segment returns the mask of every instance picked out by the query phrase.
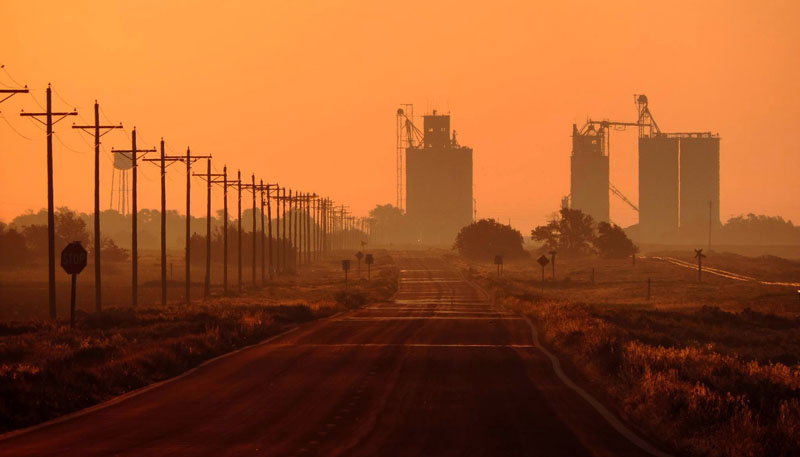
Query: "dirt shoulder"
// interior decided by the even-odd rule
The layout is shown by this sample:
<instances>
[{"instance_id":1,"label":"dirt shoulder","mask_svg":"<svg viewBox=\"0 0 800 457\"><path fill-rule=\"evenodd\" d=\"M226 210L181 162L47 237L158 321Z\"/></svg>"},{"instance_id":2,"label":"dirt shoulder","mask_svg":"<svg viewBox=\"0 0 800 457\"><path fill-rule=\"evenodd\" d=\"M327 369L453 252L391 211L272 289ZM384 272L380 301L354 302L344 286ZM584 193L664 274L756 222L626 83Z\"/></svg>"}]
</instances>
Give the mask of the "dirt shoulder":
<instances>
[{"instance_id":1,"label":"dirt shoulder","mask_svg":"<svg viewBox=\"0 0 800 457\"><path fill-rule=\"evenodd\" d=\"M536 323L543 344L561 357L572 376L635 428L682 455L726 456L797 455L800 451L800 325L797 307L792 307L787 300L798 300L793 291L750 283L716 280L700 284L680 270L650 261L612 261L597 259L557 259L557 281L547 280L542 294L541 270L526 263L506 265L503 277L497 277L494 266L452 259L463 267L464 274L491 292L498 303L527 315ZM658 284L659 300L646 300L646 278ZM586 276L595 269L595 284Z\"/></svg>"},{"instance_id":2,"label":"dirt shoulder","mask_svg":"<svg viewBox=\"0 0 800 457\"><path fill-rule=\"evenodd\" d=\"M74 330L69 328L67 321L23 320L0 322L0 433L32 425L88 407L150 384L178 375L210 359L245 346L251 345L301 324L364 305L388 300L397 289L397 270L387 252L376 252L371 281L366 281L366 270L360 279L352 274L347 294L343 293L343 278L338 257L301 270L296 274L278 277L263 288L250 288L236 296L215 296L206 302L199 301L190 305L173 303L166 306L143 306L136 308L111 308L100 313L79 312Z\"/></svg>"}]
</instances>

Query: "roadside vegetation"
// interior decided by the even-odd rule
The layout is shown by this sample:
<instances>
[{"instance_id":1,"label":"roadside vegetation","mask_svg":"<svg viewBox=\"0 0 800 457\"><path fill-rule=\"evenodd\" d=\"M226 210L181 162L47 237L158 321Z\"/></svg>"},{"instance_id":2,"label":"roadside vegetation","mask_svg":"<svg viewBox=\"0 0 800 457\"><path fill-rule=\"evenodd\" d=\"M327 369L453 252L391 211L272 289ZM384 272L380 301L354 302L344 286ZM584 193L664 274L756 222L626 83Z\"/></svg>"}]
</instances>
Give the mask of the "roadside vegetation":
<instances>
[{"instance_id":1,"label":"roadside vegetation","mask_svg":"<svg viewBox=\"0 0 800 457\"><path fill-rule=\"evenodd\" d=\"M217 296L204 303L198 300L191 305L171 303L167 306L112 307L102 312L79 312L75 329L70 329L66 322L24 318L0 322L0 433L32 425L90 406L155 382L175 376L211 358L263 340L299 324L370 303L386 300L397 290L397 271L388 255L376 253L371 282L366 282L366 271L360 280L352 275L347 295L343 293L343 277L338 260L330 260L300 270L298 274L281 276L264 288L246 290L244 294L233 297Z\"/></svg>"},{"instance_id":2,"label":"roadside vegetation","mask_svg":"<svg viewBox=\"0 0 800 457\"><path fill-rule=\"evenodd\" d=\"M800 305L795 289L708 276L698 284L695 272L652 259L618 260L586 256L560 259L555 281L549 271L543 294L539 268L530 261L507 264L503 277L498 277L490 264L466 264L466 273L492 292L498 303L525 314L535 322L543 344L558 354L571 376L601 398L633 427L680 455L709 456L800 456ZM707 260L720 268L746 270L762 279L773 279L768 273L782 271L796 281L800 279L800 263L772 257L753 258L711 254ZM647 279L652 279L652 298L647 300ZM666 253L679 258L692 255L688 252ZM591 270L597 273L593 284Z\"/></svg>"}]
</instances>

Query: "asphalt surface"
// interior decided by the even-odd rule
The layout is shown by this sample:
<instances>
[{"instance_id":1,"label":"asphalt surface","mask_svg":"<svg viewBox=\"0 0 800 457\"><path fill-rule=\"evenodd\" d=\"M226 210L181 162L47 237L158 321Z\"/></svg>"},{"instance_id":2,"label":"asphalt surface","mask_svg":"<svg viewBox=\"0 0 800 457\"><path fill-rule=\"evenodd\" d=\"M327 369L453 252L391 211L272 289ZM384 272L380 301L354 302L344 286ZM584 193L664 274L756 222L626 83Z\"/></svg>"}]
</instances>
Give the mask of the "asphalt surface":
<instances>
[{"instance_id":1,"label":"asphalt surface","mask_svg":"<svg viewBox=\"0 0 800 457\"><path fill-rule=\"evenodd\" d=\"M569 389L554 375L550 361L532 346L531 332L526 322L518 316L492 307L479 290L461 279L458 273L434 257L400 257L395 260L402 270L396 300L309 324L267 343L218 359L176 380L83 415L0 441L0 456L54 455L99 456L137 456L160 455L195 456L259 455L272 456L342 455L351 456L623 456L646 455L609 425L586 401Z\"/></svg>"}]
</instances>

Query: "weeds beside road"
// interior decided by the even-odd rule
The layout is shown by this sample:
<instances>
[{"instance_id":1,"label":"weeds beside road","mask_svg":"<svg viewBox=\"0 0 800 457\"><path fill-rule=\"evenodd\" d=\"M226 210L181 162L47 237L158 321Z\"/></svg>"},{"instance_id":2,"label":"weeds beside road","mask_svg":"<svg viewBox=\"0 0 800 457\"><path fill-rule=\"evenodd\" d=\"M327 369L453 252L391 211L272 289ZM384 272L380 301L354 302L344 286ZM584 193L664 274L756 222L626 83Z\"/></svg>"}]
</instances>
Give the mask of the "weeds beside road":
<instances>
[{"instance_id":1,"label":"weeds beside road","mask_svg":"<svg viewBox=\"0 0 800 457\"><path fill-rule=\"evenodd\" d=\"M297 274L280 277L263 289L253 289L239 297L217 297L205 303L198 302L188 306L176 303L167 307L113 308L101 313L80 313L73 331L65 322L37 321L0 323L0 433L32 425L90 406L155 382L175 376L211 358L260 341L300 324L364 304L387 300L396 291L397 273L389 256L376 256L376 270L371 281L352 281L348 294L340 293L343 286L338 260L316 265Z\"/></svg>"},{"instance_id":2,"label":"weeds beside road","mask_svg":"<svg viewBox=\"0 0 800 457\"><path fill-rule=\"evenodd\" d=\"M489 265L471 265L470 276L494 294L496 302L530 316L536 324L543 343L559 355L576 377L607 401L627 422L684 455L711 456L781 456L800 455L800 319L788 300L796 298L788 292L751 283L727 283L721 278L700 286L665 265L611 261L559 259L562 276L586 271L586 263L595 264L598 271L606 272L603 283L593 285L584 281L568 281L546 284L544 296L538 282L530 279L536 269L527 265L507 266L504 278L497 278ZM640 284L648 277L659 278L659 300L649 303L640 297L628 297L642 292L631 284ZM786 262L781 259L760 259L759 271L770 271ZM736 258L736 268L747 268L759 262ZM724 268L724 258L715 260Z\"/></svg>"}]
</instances>

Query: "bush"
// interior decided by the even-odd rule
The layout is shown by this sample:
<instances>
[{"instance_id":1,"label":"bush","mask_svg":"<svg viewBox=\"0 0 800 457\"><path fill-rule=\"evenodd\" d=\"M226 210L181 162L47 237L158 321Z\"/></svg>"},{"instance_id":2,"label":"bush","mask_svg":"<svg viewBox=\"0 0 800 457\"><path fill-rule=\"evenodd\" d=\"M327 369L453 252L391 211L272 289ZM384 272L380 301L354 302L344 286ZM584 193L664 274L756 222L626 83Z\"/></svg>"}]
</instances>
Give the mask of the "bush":
<instances>
[{"instance_id":1,"label":"bush","mask_svg":"<svg viewBox=\"0 0 800 457\"><path fill-rule=\"evenodd\" d=\"M625 233L623 229L615 224L611 224L607 222L600 222L597 227L598 234L593 243L598 252L602 257L613 258L621 258L630 256L634 254L639 250Z\"/></svg>"},{"instance_id":2,"label":"bush","mask_svg":"<svg viewBox=\"0 0 800 457\"><path fill-rule=\"evenodd\" d=\"M0 257L0 267L16 267L22 265L26 262L29 253L26 247L24 236L15 229L9 228L4 224L0 223L0 253L3 253Z\"/></svg>"},{"instance_id":3,"label":"bush","mask_svg":"<svg viewBox=\"0 0 800 457\"><path fill-rule=\"evenodd\" d=\"M367 297L363 293L359 292L346 292L342 291L334 294L334 300L339 304L344 306L349 309L358 308L363 306L368 302Z\"/></svg>"},{"instance_id":4,"label":"bush","mask_svg":"<svg viewBox=\"0 0 800 457\"><path fill-rule=\"evenodd\" d=\"M503 255L506 259L525 258L527 254L523 247L523 238L521 233L510 226L499 223L493 219L482 219L461 229L457 236L454 248L463 256L471 259L488 261L493 259L495 255Z\"/></svg>"}]
</instances>

